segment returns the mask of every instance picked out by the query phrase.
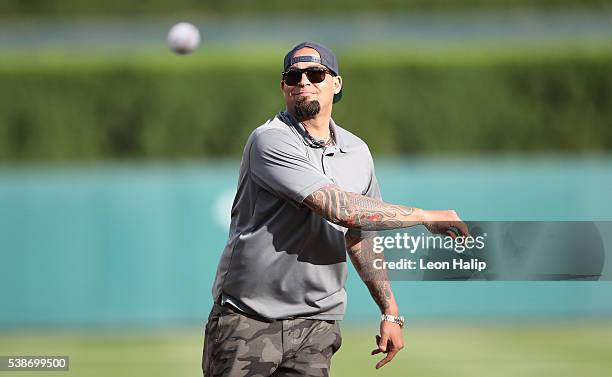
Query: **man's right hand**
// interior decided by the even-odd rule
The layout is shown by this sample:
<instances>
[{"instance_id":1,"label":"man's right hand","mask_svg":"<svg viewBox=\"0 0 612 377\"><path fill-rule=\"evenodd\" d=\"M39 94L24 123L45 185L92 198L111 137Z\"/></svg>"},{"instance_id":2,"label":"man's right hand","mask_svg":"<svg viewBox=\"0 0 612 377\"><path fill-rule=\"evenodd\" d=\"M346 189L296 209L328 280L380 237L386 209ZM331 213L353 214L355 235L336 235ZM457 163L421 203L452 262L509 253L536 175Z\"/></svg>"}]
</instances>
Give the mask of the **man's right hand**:
<instances>
[{"instance_id":1,"label":"man's right hand","mask_svg":"<svg viewBox=\"0 0 612 377\"><path fill-rule=\"evenodd\" d=\"M454 210L422 210L422 223L431 233L448 235L454 238L457 236L470 236L469 231L467 226L458 216Z\"/></svg>"}]
</instances>

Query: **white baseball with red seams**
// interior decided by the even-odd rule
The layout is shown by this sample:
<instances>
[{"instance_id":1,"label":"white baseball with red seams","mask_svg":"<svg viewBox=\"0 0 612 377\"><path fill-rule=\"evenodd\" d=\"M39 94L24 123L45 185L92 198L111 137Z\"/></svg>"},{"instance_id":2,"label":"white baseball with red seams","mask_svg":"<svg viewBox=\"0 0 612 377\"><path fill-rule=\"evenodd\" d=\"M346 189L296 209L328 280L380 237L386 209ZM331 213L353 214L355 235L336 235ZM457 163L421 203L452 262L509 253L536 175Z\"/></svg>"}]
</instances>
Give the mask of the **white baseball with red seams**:
<instances>
[{"instance_id":1,"label":"white baseball with red seams","mask_svg":"<svg viewBox=\"0 0 612 377\"><path fill-rule=\"evenodd\" d=\"M197 48L200 42L200 34L198 29L193 24L186 22L179 22L171 27L167 36L167 42L169 47L175 52L179 54L186 54L190 53Z\"/></svg>"}]
</instances>

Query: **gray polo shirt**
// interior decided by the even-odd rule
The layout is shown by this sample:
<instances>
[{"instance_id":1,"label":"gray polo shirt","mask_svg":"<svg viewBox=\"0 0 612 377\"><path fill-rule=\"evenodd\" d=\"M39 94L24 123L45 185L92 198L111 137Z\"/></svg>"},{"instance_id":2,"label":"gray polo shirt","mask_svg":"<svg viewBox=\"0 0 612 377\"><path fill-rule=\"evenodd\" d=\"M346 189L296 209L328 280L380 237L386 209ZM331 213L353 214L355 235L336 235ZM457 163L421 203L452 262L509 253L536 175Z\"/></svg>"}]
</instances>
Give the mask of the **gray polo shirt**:
<instances>
[{"instance_id":1,"label":"gray polo shirt","mask_svg":"<svg viewBox=\"0 0 612 377\"><path fill-rule=\"evenodd\" d=\"M367 145L356 136L331 122L336 139L335 145L321 148L312 142L302 125L286 112L282 112L252 132L245 146L240 170L238 188L232 207L229 238L220 260L212 292L215 299L221 298L246 312L271 319L302 317L329 320L341 320L345 312L346 294L344 287L347 275L345 234L348 230L356 236L366 236L358 230L350 230L327 221L302 204L305 197L331 182L346 191L354 192L380 199L380 192L374 172L373 161Z\"/></svg>"}]
</instances>

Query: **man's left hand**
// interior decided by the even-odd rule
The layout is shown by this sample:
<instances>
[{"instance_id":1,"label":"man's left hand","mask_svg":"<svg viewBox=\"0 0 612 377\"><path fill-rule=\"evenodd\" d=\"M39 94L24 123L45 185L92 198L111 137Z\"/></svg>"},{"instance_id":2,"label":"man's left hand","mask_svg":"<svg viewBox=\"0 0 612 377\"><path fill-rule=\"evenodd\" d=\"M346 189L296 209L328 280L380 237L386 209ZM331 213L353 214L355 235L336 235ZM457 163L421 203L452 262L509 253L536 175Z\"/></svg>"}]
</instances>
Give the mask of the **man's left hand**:
<instances>
[{"instance_id":1,"label":"man's left hand","mask_svg":"<svg viewBox=\"0 0 612 377\"><path fill-rule=\"evenodd\" d=\"M383 320L382 319L380 326L380 335L376 335L377 348L370 353L373 355L380 353L386 353L386 356L376 364L376 370L382 367L394 358L395 356L404 346L402 334L402 329L398 324Z\"/></svg>"}]
</instances>

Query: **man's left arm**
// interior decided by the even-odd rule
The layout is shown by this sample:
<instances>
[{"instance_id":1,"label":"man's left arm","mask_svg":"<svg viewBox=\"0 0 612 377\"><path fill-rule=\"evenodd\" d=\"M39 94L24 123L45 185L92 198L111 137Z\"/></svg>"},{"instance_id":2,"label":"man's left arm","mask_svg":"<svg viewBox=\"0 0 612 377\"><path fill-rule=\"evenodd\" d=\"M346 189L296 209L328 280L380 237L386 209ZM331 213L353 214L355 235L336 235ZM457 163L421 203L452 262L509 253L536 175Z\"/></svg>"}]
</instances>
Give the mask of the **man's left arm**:
<instances>
[{"instance_id":1,"label":"man's left arm","mask_svg":"<svg viewBox=\"0 0 612 377\"><path fill-rule=\"evenodd\" d=\"M384 269L374 269L373 260L382 258L384 254L375 254L373 251L373 237L364 238L364 239L350 237L351 232L347 232L346 238L347 250L351 261L358 273L361 279L366 285L372 297L381 310L381 314L389 314L394 316L398 316L399 312L387 274ZM372 355L380 353L386 353L386 356L375 365L377 370L393 359L396 354L403 348L402 328L398 324L383 320L380 321L380 335L376 335L376 340L377 348L372 351Z\"/></svg>"}]
</instances>

